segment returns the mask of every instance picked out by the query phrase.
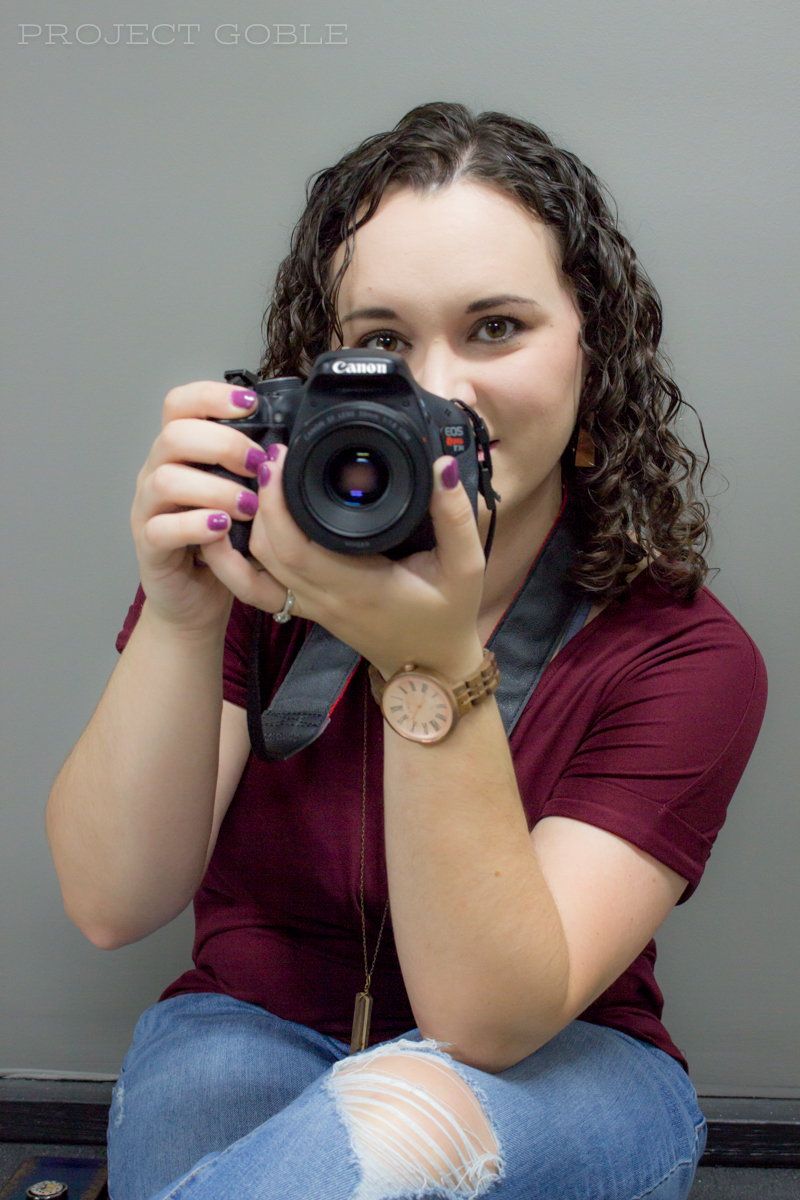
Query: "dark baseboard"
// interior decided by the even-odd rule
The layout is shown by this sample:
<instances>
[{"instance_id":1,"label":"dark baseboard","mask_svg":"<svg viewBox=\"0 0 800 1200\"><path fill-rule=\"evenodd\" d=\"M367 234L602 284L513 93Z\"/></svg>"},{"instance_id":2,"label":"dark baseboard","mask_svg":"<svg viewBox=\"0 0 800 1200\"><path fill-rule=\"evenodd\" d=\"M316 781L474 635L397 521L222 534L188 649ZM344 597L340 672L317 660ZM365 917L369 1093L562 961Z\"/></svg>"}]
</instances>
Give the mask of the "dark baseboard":
<instances>
[{"instance_id":1,"label":"dark baseboard","mask_svg":"<svg viewBox=\"0 0 800 1200\"><path fill-rule=\"evenodd\" d=\"M0 1079L0 1142L17 1142L53 1145L104 1145L113 1083L80 1081Z\"/></svg>"},{"instance_id":2,"label":"dark baseboard","mask_svg":"<svg viewBox=\"0 0 800 1200\"><path fill-rule=\"evenodd\" d=\"M101 1145L105 1144L108 1113L113 1083L95 1082L0 1079L0 1142L40 1143L50 1145ZM702 1166L800 1167L800 1100L773 1100L724 1097L700 1097L700 1106L709 1123L707 1147L701 1162Z\"/></svg>"},{"instance_id":3,"label":"dark baseboard","mask_svg":"<svg viewBox=\"0 0 800 1200\"><path fill-rule=\"evenodd\" d=\"M800 1168L800 1100L723 1097L700 1097L699 1103L708 1123L708 1138L706 1151L701 1161L701 1166L762 1167Z\"/></svg>"}]
</instances>

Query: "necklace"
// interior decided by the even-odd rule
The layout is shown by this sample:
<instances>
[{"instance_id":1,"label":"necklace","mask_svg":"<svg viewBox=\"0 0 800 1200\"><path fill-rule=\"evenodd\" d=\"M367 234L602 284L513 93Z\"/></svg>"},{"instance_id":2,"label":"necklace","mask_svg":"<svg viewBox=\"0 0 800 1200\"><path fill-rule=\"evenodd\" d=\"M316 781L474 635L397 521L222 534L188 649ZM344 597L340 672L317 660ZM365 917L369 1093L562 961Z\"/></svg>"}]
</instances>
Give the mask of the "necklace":
<instances>
[{"instance_id":1,"label":"necklace","mask_svg":"<svg viewBox=\"0 0 800 1200\"><path fill-rule=\"evenodd\" d=\"M365 974L365 982L363 990L356 995L350 1049L351 1054L366 1049L368 1044L373 1003L370 987L389 907L388 897L385 905L380 928L371 964L368 964L364 899L364 875L365 851L367 772L367 744L369 687L366 683L364 693L362 773L361 842L360 865L360 907L363 957Z\"/></svg>"}]
</instances>

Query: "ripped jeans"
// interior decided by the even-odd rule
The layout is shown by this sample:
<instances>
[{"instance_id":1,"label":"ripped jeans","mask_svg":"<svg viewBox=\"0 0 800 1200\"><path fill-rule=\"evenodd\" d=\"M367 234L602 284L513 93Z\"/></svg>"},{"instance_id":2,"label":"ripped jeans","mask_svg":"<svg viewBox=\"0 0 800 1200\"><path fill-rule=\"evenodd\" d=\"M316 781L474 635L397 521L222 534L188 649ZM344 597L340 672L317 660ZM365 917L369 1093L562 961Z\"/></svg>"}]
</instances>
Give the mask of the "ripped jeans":
<instances>
[{"instance_id":1,"label":"ripped jeans","mask_svg":"<svg viewBox=\"0 0 800 1200\"><path fill-rule=\"evenodd\" d=\"M109 1171L111 1200L384 1200L415 1197L437 1200L486 1196L504 1200L686 1200L705 1141L705 1125L691 1083L680 1065L662 1051L616 1031L576 1020L533 1055L495 1076L455 1061L416 1031L350 1057L346 1044L227 996L191 993L159 1003L142 1014L116 1088L109 1118Z\"/></svg>"}]
</instances>

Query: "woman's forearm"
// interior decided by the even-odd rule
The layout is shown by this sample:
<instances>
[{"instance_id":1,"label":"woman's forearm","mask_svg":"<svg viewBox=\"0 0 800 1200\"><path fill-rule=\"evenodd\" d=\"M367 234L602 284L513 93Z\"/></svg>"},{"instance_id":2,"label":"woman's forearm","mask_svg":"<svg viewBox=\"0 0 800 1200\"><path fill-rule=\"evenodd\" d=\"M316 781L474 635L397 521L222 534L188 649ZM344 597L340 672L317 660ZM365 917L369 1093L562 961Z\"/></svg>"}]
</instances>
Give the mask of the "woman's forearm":
<instances>
[{"instance_id":1,"label":"woman's forearm","mask_svg":"<svg viewBox=\"0 0 800 1200\"><path fill-rule=\"evenodd\" d=\"M47 828L68 914L93 942L108 949L139 939L176 916L188 904L202 877L211 831L219 752L224 625L205 634L184 634L165 622L146 606L89 725L56 780L48 805Z\"/></svg>"},{"instance_id":2,"label":"woman's forearm","mask_svg":"<svg viewBox=\"0 0 800 1200\"><path fill-rule=\"evenodd\" d=\"M407 990L419 1026L425 1035L450 1044L454 1056L488 1071L501 1070L542 1046L560 1028L569 979L568 949L559 915L534 851L517 788L512 761L497 706L491 699L466 716L447 739L435 746L419 746L385 729L385 801L386 847L394 933Z\"/></svg>"}]
</instances>

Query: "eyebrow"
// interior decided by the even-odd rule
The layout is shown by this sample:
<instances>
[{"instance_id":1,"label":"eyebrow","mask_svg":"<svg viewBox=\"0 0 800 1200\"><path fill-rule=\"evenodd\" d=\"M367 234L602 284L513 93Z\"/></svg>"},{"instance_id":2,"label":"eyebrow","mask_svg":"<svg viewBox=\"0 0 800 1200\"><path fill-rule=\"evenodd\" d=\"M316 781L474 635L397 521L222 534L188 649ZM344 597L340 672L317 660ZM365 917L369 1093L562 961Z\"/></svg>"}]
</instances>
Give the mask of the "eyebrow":
<instances>
[{"instance_id":1,"label":"eyebrow","mask_svg":"<svg viewBox=\"0 0 800 1200\"><path fill-rule=\"evenodd\" d=\"M381 320L385 319L392 320L398 319L397 313L392 309L381 307L369 307L356 310L342 318L342 324L359 319Z\"/></svg>"},{"instance_id":2,"label":"eyebrow","mask_svg":"<svg viewBox=\"0 0 800 1200\"><path fill-rule=\"evenodd\" d=\"M533 298L525 297L514 294L502 294L476 300L466 307L466 313L473 313L510 304L538 304Z\"/></svg>"},{"instance_id":3,"label":"eyebrow","mask_svg":"<svg viewBox=\"0 0 800 1200\"><path fill-rule=\"evenodd\" d=\"M476 313L510 304L532 304L538 306L536 301L530 298L512 294L501 294L476 300L470 303L465 310L466 314ZM384 307L368 307L355 310L342 318L342 324L357 320L398 320L398 315L394 310Z\"/></svg>"}]
</instances>

